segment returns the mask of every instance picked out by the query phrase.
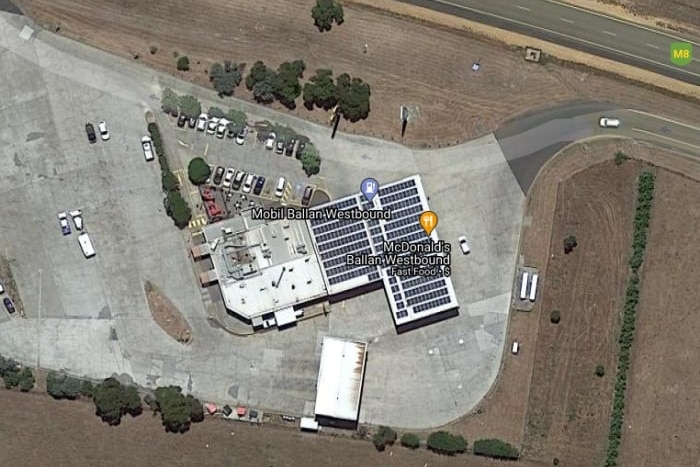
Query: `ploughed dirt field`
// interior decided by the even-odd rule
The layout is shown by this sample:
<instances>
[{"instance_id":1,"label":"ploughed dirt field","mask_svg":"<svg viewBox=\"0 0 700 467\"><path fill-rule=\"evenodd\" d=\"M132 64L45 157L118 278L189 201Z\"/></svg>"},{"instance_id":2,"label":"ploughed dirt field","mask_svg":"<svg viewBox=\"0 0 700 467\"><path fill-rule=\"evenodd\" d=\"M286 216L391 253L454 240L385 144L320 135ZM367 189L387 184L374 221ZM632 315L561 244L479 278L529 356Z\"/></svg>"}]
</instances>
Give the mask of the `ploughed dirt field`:
<instances>
[{"instance_id":1,"label":"ploughed dirt field","mask_svg":"<svg viewBox=\"0 0 700 467\"><path fill-rule=\"evenodd\" d=\"M522 51L512 51L502 44L483 39L471 33L393 16L349 2L345 2L345 23L324 34L317 31L310 16L312 0L291 0L279 2L200 0L195 8L190 0L123 1L111 0L18 0L24 11L44 27L119 55L129 57L139 53L139 62L209 87L206 72L214 62L227 59L250 66L258 59L276 68L281 62L302 59L306 64L308 78L317 68L331 68L336 76L345 72L369 82L372 93L370 117L356 124L342 123L340 130L400 141L399 107L403 104L413 109L403 142L413 146L452 145L493 131L504 121L536 110L574 101L594 100L618 103L621 107L651 110L680 120L695 121L698 110L691 104L579 69L568 68L552 63L541 65L524 62ZM306 111L300 101L294 114L324 124L328 123L328 113L322 110ZM186 72L176 71L175 53L189 56L192 70ZM250 100L250 94L242 84L234 94ZM478 72L471 72L471 64L478 60L481 66ZM154 54L149 53L151 45L158 49Z\"/></svg>"},{"instance_id":2,"label":"ploughed dirt field","mask_svg":"<svg viewBox=\"0 0 700 467\"><path fill-rule=\"evenodd\" d=\"M700 174L689 172L680 175L658 170L654 202L645 259L641 272L641 290L626 401L625 418L620 460L620 465L649 466L684 466L697 465L697 441L700 436L700 423L698 417L700 410L700 315L697 308L700 297L697 281L700 274L700 250L697 245L697 233L700 229L700 209L697 204L700 194Z\"/></svg>"},{"instance_id":3,"label":"ploughed dirt field","mask_svg":"<svg viewBox=\"0 0 700 467\"><path fill-rule=\"evenodd\" d=\"M451 457L434 454L423 449L413 451L399 446L389 447L382 453L377 452L371 442L331 436L302 433L295 429L251 426L244 423L210 419L192 426L189 432L183 435L165 433L159 419L146 412L135 418L126 415L119 427L109 427L94 415L94 404L84 401L55 401L45 394L35 392L24 394L4 390L0 391L0 432L3 438L2 465L30 467L51 465L57 467L128 466L194 466L297 467L307 466L368 467L422 467L426 465L433 467L479 467L502 464L467 454ZM518 463L528 467L534 464L524 462Z\"/></svg>"},{"instance_id":4,"label":"ploughed dirt field","mask_svg":"<svg viewBox=\"0 0 700 467\"><path fill-rule=\"evenodd\" d=\"M696 29L700 27L700 3L696 0L603 0L599 3L607 4L620 5L633 14L667 19L678 25L687 25Z\"/></svg>"}]
</instances>

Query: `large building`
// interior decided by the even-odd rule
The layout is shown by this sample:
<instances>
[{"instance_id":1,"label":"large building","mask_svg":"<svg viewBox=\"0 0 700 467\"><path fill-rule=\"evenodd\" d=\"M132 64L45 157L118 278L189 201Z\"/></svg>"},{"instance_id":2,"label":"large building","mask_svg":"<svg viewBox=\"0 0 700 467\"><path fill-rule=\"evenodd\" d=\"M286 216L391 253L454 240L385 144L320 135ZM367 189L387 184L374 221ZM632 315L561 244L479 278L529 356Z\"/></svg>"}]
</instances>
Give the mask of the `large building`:
<instances>
[{"instance_id":1,"label":"large building","mask_svg":"<svg viewBox=\"0 0 700 467\"><path fill-rule=\"evenodd\" d=\"M202 275L202 283L218 281L227 309L257 328L291 325L302 313L303 305L324 300L336 301L383 287L386 292L393 319L398 331L405 330L454 315L459 306L450 278L443 275L392 275L392 268L385 265L359 265L348 261L348 256L383 256L384 246L393 242L406 242L413 245L438 242L437 232L433 231L429 239L419 222L420 213L430 210L418 175L381 186L371 203L358 193L312 208L313 220L255 220L253 210L244 211L243 215L205 227L203 231L207 244L192 249L195 256L210 256L214 269ZM346 211L391 210L389 219L339 220L324 213L335 210ZM445 256L443 252L423 256Z\"/></svg>"}]
</instances>

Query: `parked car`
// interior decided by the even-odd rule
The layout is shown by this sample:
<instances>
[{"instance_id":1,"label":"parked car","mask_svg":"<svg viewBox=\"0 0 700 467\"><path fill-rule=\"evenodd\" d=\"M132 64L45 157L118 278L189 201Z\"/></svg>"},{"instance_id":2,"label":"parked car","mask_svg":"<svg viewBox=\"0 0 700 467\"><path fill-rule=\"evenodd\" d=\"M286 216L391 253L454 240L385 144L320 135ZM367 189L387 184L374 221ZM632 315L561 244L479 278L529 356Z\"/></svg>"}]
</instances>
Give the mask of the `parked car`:
<instances>
[{"instance_id":1,"label":"parked car","mask_svg":"<svg viewBox=\"0 0 700 467\"><path fill-rule=\"evenodd\" d=\"M86 131L88 139L91 144L96 142L97 140L96 133L94 127L91 123L87 123L85 126Z\"/></svg>"},{"instance_id":2,"label":"parked car","mask_svg":"<svg viewBox=\"0 0 700 467\"><path fill-rule=\"evenodd\" d=\"M278 154L282 154L284 153L285 143L284 145L284 140L281 140L277 142L276 147L276 151L274 151Z\"/></svg>"},{"instance_id":3,"label":"parked car","mask_svg":"<svg viewBox=\"0 0 700 467\"><path fill-rule=\"evenodd\" d=\"M233 123L229 123L227 130L226 136L230 139L234 139L236 135L235 124Z\"/></svg>"},{"instance_id":4,"label":"parked car","mask_svg":"<svg viewBox=\"0 0 700 467\"><path fill-rule=\"evenodd\" d=\"M216 137L222 140L225 136L228 124L230 123L227 119L223 119L219 120L218 125L216 131Z\"/></svg>"},{"instance_id":5,"label":"parked car","mask_svg":"<svg viewBox=\"0 0 700 467\"><path fill-rule=\"evenodd\" d=\"M252 174L248 174L245 179L242 190L245 193L250 193L251 190L253 185L254 175Z\"/></svg>"},{"instance_id":6,"label":"parked car","mask_svg":"<svg viewBox=\"0 0 700 467\"><path fill-rule=\"evenodd\" d=\"M98 129L100 133L101 138L104 142L110 139L110 135L106 125L106 122L102 121L98 123Z\"/></svg>"},{"instance_id":7,"label":"parked car","mask_svg":"<svg viewBox=\"0 0 700 467\"><path fill-rule=\"evenodd\" d=\"M5 290L4 289L3 285L0 282L0 294L3 294Z\"/></svg>"},{"instance_id":8,"label":"parked car","mask_svg":"<svg viewBox=\"0 0 700 467\"><path fill-rule=\"evenodd\" d=\"M260 195L263 189L266 179L262 176L257 179L254 187L253 192L256 195Z\"/></svg>"},{"instance_id":9,"label":"parked car","mask_svg":"<svg viewBox=\"0 0 700 467\"><path fill-rule=\"evenodd\" d=\"M197 124L197 119L196 117L192 117L188 119L188 127L191 129L195 129Z\"/></svg>"},{"instance_id":10,"label":"parked car","mask_svg":"<svg viewBox=\"0 0 700 467\"><path fill-rule=\"evenodd\" d=\"M63 234L64 235L68 235L72 232L71 231L70 225L68 220L67 215L64 211L58 214L59 223Z\"/></svg>"},{"instance_id":11,"label":"parked car","mask_svg":"<svg viewBox=\"0 0 700 467\"><path fill-rule=\"evenodd\" d=\"M301 202L303 206L308 206L310 202L313 192L313 187L309 186L308 185L305 189Z\"/></svg>"},{"instance_id":12,"label":"parked car","mask_svg":"<svg viewBox=\"0 0 700 467\"><path fill-rule=\"evenodd\" d=\"M246 132L245 127L243 127L237 132L236 136L235 141L238 145L243 145L245 142Z\"/></svg>"},{"instance_id":13,"label":"parked car","mask_svg":"<svg viewBox=\"0 0 700 467\"><path fill-rule=\"evenodd\" d=\"M281 198L284 194L284 193L286 186L286 179L283 177L279 177L275 192L275 196L279 198Z\"/></svg>"},{"instance_id":14,"label":"parked car","mask_svg":"<svg viewBox=\"0 0 700 467\"><path fill-rule=\"evenodd\" d=\"M236 170L232 168L228 168L225 173L223 181L223 187L226 188L230 188L235 175Z\"/></svg>"},{"instance_id":15,"label":"parked car","mask_svg":"<svg viewBox=\"0 0 700 467\"><path fill-rule=\"evenodd\" d=\"M269 150L273 150L275 146L276 135L274 132L270 132L265 143L265 148Z\"/></svg>"},{"instance_id":16,"label":"parked car","mask_svg":"<svg viewBox=\"0 0 700 467\"><path fill-rule=\"evenodd\" d=\"M300 139L299 142L296 152L296 159L300 159L306 146L306 141L305 141L302 139Z\"/></svg>"},{"instance_id":17,"label":"parked car","mask_svg":"<svg viewBox=\"0 0 700 467\"><path fill-rule=\"evenodd\" d=\"M232 189L235 190L239 190L247 174L243 171L239 171L234 178L232 185Z\"/></svg>"},{"instance_id":18,"label":"parked car","mask_svg":"<svg viewBox=\"0 0 700 467\"><path fill-rule=\"evenodd\" d=\"M82 214L80 210L73 210L68 213L71 217L76 230L81 231L83 228L83 223Z\"/></svg>"},{"instance_id":19,"label":"parked car","mask_svg":"<svg viewBox=\"0 0 700 467\"><path fill-rule=\"evenodd\" d=\"M217 166L214 173L213 182L215 185L219 185L222 181L223 175L224 177L225 170L222 166Z\"/></svg>"},{"instance_id":20,"label":"parked car","mask_svg":"<svg viewBox=\"0 0 700 467\"><path fill-rule=\"evenodd\" d=\"M153 144L152 139L148 136L143 136L141 140L142 149L145 157L146 161L150 161L154 159Z\"/></svg>"},{"instance_id":21,"label":"parked car","mask_svg":"<svg viewBox=\"0 0 700 467\"><path fill-rule=\"evenodd\" d=\"M12 314L13 313L15 312L15 308L14 304L10 298L9 297L5 297L3 300L3 303L8 312Z\"/></svg>"},{"instance_id":22,"label":"parked car","mask_svg":"<svg viewBox=\"0 0 700 467\"><path fill-rule=\"evenodd\" d=\"M186 125L187 121L188 120L186 116L182 114L181 113L178 117L177 124L178 127L182 128Z\"/></svg>"},{"instance_id":23,"label":"parked car","mask_svg":"<svg viewBox=\"0 0 700 467\"><path fill-rule=\"evenodd\" d=\"M198 118L197 121L197 125L196 129L199 131L205 131L207 127L208 121L209 121L208 116L206 113L201 113Z\"/></svg>"},{"instance_id":24,"label":"parked car","mask_svg":"<svg viewBox=\"0 0 700 467\"><path fill-rule=\"evenodd\" d=\"M603 128L617 128L621 125L619 124L621 123L619 119L606 117L601 117L599 120L599 126Z\"/></svg>"},{"instance_id":25,"label":"parked car","mask_svg":"<svg viewBox=\"0 0 700 467\"><path fill-rule=\"evenodd\" d=\"M206 133L210 135L214 135L216 132L220 119L215 117L211 117L213 118L210 118L207 125L207 129Z\"/></svg>"},{"instance_id":26,"label":"parked car","mask_svg":"<svg viewBox=\"0 0 700 467\"><path fill-rule=\"evenodd\" d=\"M292 139L286 144L285 149L285 154L287 157L291 157L293 153L294 148L296 141L295 139Z\"/></svg>"},{"instance_id":27,"label":"parked car","mask_svg":"<svg viewBox=\"0 0 700 467\"><path fill-rule=\"evenodd\" d=\"M470 246L465 236L461 236L458 238L458 242L461 250L463 254L467 255L470 251Z\"/></svg>"}]
</instances>

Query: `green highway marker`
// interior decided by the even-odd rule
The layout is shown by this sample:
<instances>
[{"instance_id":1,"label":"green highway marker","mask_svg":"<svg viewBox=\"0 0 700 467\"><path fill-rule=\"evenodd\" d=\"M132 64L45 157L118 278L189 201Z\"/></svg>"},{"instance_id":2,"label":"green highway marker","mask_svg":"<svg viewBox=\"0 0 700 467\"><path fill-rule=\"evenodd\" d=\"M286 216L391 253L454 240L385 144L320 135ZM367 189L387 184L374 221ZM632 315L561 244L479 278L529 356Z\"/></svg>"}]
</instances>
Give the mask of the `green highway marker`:
<instances>
[{"instance_id":1,"label":"green highway marker","mask_svg":"<svg viewBox=\"0 0 700 467\"><path fill-rule=\"evenodd\" d=\"M671 44L670 49L670 58L672 63L679 66L683 66L687 65L691 63L693 59L692 54L692 43L686 42L676 42Z\"/></svg>"}]
</instances>

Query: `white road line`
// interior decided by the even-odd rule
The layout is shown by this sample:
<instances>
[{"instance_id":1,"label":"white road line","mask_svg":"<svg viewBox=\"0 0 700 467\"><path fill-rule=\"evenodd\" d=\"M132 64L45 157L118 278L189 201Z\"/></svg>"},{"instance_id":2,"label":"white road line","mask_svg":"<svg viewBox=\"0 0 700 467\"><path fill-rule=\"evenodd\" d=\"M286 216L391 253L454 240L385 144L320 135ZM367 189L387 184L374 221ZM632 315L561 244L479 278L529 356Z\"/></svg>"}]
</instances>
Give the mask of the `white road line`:
<instances>
[{"instance_id":1,"label":"white road line","mask_svg":"<svg viewBox=\"0 0 700 467\"><path fill-rule=\"evenodd\" d=\"M568 19L562 18L560 18L561 21L572 24L575 22L573 21Z\"/></svg>"},{"instance_id":2,"label":"white road line","mask_svg":"<svg viewBox=\"0 0 700 467\"><path fill-rule=\"evenodd\" d=\"M608 31L604 30L603 33L611 36L615 36L618 34Z\"/></svg>"},{"instance_id":3,"label":"white road line","mask_svg":"<svg viewBox=\"0 0 700 467\"><path fill-rule=\"evenodd\" d=\"M656 46L657 45L647 43L646 46L659 50L660 50L660 47Z\"/></svg>"},{"instance_id":4,"label":"white road line","mask_svg":"<svg viewBox=\"0 0 700 467\"><path fill-rule=\"evenodd\" d=\"M700 150L700 146L689 143L676 139L645 130L636 128L633 128L632 131L634 131L653 136L659 138L674 142L691 147L695 149Z\"/></svg>"},{"instance_id":5,"label":"white road line","mask_svg":"<svg viewBox=\"0 0 700 467\"><path fill-rule=\"evenodd\" d=\"M530 8L525 7L518 5L516 5L516 8L521 9L519 10L530 11Z\"/></svg>"},{"instance_id":6,"label":"white road line","mask_svg":"<svg viewBox=\"0 0 700 467\"><path fill-rule=\"evenodd\" d=\"M667 118L656 115L642 111L633 109L627 109L628 111L639 114L643 115L671 123L691 129L695 130L700 132L700 128L692 125Z\"/></svg>"}]
</instances>

